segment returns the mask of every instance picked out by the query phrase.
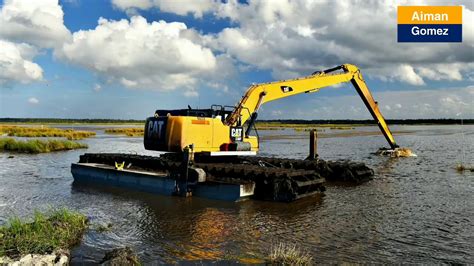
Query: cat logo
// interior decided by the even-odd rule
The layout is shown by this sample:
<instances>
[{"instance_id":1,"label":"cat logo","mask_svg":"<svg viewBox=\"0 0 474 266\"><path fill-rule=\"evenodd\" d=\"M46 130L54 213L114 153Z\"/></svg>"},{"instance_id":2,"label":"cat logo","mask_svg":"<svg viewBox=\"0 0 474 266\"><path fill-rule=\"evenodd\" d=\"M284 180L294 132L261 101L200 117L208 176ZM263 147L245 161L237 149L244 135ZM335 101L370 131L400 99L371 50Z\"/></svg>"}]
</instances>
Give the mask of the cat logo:
<instances>
[{"instance_id":1,"label":"cat logo","mask_svg":"<svg viewBox=\"0 0 474 266\"><path fill-rule=\"evenodd\" d=\"M293 91L293 88L289 86L280 86L281 89L283 93L285 93Z\"/></svg>"},{"instance_id":2,"label":"cat logo","mask_svg":"<svg viewBox=\"0 0 474 266\"><path fill-rule=\"evenodd\" d=\"M243 127L231 127L230 132L231 137L230 135L232 141L242 141L243 129Z\"/></svg>"},{"instance_id":3,"label":"cat logo","mask_svg":"<svg viewBox=\"0 0 474 266\"><path fill-rule=\"evenodd\" d=\"M163 126L165 121L158 121L154 120L156 121L149 121L148 126L148 137L155 138L160 138L164 132L164 126Z\"/></svg>"}]
</instances>

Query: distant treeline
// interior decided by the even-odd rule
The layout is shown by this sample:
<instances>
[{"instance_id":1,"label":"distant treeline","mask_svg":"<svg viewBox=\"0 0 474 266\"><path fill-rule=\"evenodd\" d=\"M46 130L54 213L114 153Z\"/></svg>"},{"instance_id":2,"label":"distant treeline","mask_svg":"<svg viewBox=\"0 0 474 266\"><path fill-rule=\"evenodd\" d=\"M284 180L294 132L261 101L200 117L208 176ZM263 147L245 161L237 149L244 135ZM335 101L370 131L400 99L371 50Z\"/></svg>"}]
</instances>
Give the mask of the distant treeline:
<instances>
[{"instance_id":1,"label":"distant treeline","mask_svg":"<svg viewBox=\"0 0 474 266\"><path fill-rule=\"evenodd\" d=\"M311 120L289 119L285 119L283 120L259 120L259 122L273 122L289 124L363 124L361 125L368 124L376 124L375 120L370 120L372 119L366 120ZM457 124L461 124L461 119L388 119L385 121L389 124L419 125L426 124L438 124L442 125ZM464 124L474 124L474 119L463 119L462 122Z\"/></svg>"},{"instance_id":2,"label":"distant treeline","mask_svg":"<svg viewBox=\"0 0 474 266\"><path fill-rule=\"evenodd\" d=\"M88 124L86 123L108 124L106 123L115 124L122 124L133 123L137 124L144 123L144 120L124 119L69 119L47 118L0 118L0 123L81 123ZM363 124L376 124L375 120L313 120L291 119L286 119L282 120L258 120L258 122L275 122L289 124ZM431 124L438 124L442 125L455 124L461 124L461 119L388 119L387 124L403 124L408 125ZM474 124L474 119L463 119L463 124Z\"/></svg>"}]
</instances>

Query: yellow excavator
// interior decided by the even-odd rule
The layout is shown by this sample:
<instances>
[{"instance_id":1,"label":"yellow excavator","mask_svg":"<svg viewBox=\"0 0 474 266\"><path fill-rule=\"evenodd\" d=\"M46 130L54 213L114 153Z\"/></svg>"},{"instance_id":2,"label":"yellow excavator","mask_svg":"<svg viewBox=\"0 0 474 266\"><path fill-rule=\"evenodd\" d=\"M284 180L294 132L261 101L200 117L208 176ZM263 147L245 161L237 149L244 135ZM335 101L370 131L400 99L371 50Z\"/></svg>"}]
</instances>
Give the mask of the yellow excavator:
<instances>
[{"instance_id":1,"label":"yellow excavator","mask_svg":"<svg viewBox=\"0 0 474 266\"><path fill-rule=\"evenodd\" d=\"M315 72L306 77L252 85L241 99L237 106L228 106L214 105L209 109L194 109L190 108L177 110L156 110L154 117L147 118L145 126L144 144L146 149L167 152L182 152L191 147L194 153L207 154L211 156L240 155L255 155L259 149L258 133L251 135L252 131L255 127L255 123L259 109L264 103L303 93L309 93L316 92L323 88L342 83L349 82L353 85L379 127L390 146L384 153L399 157L411 156L411 150L404 148L400 148L395 141L391 132L368 88L359 69L355 65L345 64L327 70Z\"/></svg>"}]
</instances>

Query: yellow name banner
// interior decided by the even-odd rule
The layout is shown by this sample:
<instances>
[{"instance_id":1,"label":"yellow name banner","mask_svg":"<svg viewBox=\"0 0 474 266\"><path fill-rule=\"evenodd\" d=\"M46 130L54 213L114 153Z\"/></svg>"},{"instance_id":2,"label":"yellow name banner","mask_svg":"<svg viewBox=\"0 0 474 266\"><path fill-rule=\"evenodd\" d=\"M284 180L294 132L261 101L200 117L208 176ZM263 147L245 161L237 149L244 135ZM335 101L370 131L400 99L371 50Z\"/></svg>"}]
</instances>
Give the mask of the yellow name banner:
<instances>
[{"instance_id":1,"label":"yellow name banner","mask_svg":"<svg viewBox=\"0 0 474 266\"><path fill-rule=\"evenodd\" d=\"M462 6L398 6L398 24L462 24Z\"/></svg>"}]
</instances>

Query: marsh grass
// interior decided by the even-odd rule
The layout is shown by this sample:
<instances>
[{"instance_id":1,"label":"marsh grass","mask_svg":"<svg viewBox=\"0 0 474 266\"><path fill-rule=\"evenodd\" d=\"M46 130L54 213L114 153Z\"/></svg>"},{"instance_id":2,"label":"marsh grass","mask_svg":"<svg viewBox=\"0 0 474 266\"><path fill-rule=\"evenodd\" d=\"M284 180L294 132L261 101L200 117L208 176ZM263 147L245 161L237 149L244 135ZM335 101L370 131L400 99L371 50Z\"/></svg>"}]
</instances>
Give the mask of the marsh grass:
<instances>
[{"instance_id":1,"label":"marsh grass","mask_svg":"<svg viewBox=\"0 0 474 266\"><path fill-rule=\"evenodd\" d=\"M0 151L8 151L22 153L46 153L56 151L68 150L85 148L89 147L85 144L66 140L40 140L36 139L24 141L18 140L11 138L0 138Z\"/></svg>"},{"instance_id":2,"label":"marsh grass","mask_svg":"<svg viewBox=\"0 0 474 266\"><path fill-rule=\"evenodd\" d=\"M469 171L474 172L474 166L465 165L461 163L460 163L456 166L456 170L461 173L463 173L465 171Z\"/></svg>"},{"instance_id":3,"label":"marsh grass","mask_svg":"<svg viewBox=\"0 0 474 266\"><path fill-rule=\"evenodd\" d=\"M93 229L98 232L102 233L105 232L109 232L111 231L113 226L112 223L108 223L106 224L99 224L94 226Z\"/></svg>"},{"instance_id":4,"label":"marsh grass","mask_svg":"<svg viewBox=\"0 0 474 266\"><path fill-rule=\"evenodd\" d=\"M136 266L142 265L138 257L130 247L125 247L121 248L117 248L109 252L107 252L101 262L98 263L101 265L128 265L133 266L138 265Z\"/></svg>"},{"instance_id":5,"label":"marsh grass","mask_svg":"<svg viewBox=\"0 0 474 266\"><path fill-rule=\"evenodd\" d=\"M83 215L79 213L65 209L52 210L47 213L35 212L32 221L25 221L17 217L11 218L5 226L0 227L0 257L7 256L14 259L26 254L45 254L50 253L58 249L68 249L80 242L87 227L87 218Z\"/></svg>"},{"instance_id":6,"label":"marsh grass","mask_svg":"<svg viewBox=\"0 0 474 266\"><path fill-rule=\"evenodd\" d=\"M269 259L272 264L283 265L310 265L314 262L312 256L308 253L301 250L294 245L290 244L280 243L278 245L272 246Z\"/></svg>"},{"instance_id":7,"label":"marsh grass","mask_svg":"<svg viewBox=\"0 0 474 266\"><path fill-rule=\"evenodd\" d=\"M70 140L77 140L82 139L96 135L96 133L91 131L81 131L70 129L62 129L46 127L27 127L7 125L0 125L0 135L6 134L7 136L28 137L64 137Z\"/></svg>"},{"instance_id":8,"label":"marsh grass","mask_svg":"<svg viewBox=\"0 0 474 266\"><path fill-rule=\"evenodd\" d=\"M105 133L109 134L126 135L124 136L134 137L143 136L144 134L144 128L110 128L112 129L107 129L106 128Z\"/></svg>"}]
</instances>

